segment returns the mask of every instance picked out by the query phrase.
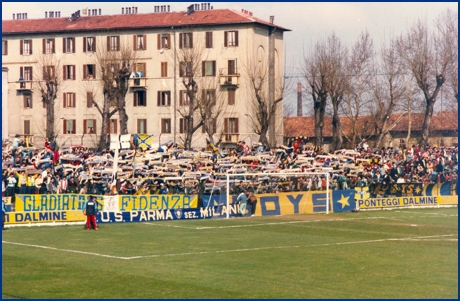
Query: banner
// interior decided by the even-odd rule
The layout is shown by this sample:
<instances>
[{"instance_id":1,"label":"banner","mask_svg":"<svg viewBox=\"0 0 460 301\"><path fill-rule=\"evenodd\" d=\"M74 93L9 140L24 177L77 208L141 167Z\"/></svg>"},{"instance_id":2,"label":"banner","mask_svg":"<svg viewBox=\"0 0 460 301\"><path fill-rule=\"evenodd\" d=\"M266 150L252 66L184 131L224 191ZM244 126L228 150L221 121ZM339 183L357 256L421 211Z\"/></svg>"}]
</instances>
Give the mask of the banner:
<instances>
[{"instance_id":1,"label":"banner","mask_svg":"<svg viewBox=\"0 0 460 301\"><path fill-rule=\"evenodd\" d=\"M457 183L453 182L445 182L447 183L427 184L425 185L424 190L424 195L429 196L446 196L457 195Z\"/></svg>"},{"instance_id":2,"label":"banner","mask_svg":"<svg viewBox=\"0 0 460 301\"><path fill-rule=\"evenodd\" d=\"M376 184L369 184L369 190L370 194L376 196L376 197L385 195L392 196L423 196L423 183L398 183L400 184L395 183L387 185L385 185L382 183L378 183Z\"/></svg>"},{"instance_id":3,"label":"banner","mask_svg":"<svg viewBox=\"0 0 460 301\"><path fill-rule=\"evenodd\" d=\"M49 211L47 212L8 212L5 216L5 224L16 224L39 223L65 222L74 222L85 221L86 217L82 211Z\"/></svg>"},{"instance_id":4,"label":"banner","mask_svg":"<svg viewBox=\"0 0 460 301\"><path fill-rule=\"evenodd\" d=\"M348 212L353 210L356 209L355 199L355 195L356 191L354 189L351 189L347 190L333 190L332 192L333 208L333 212Z\"/></svg>"},{"instance_id":5,"label":"banner","mask_svg":"<svg viewBox=\"0 0 460 301\"><path fill-rule=\"evenodd\" d=\"M137 222L148 222L170 220L200 219L213 218L226 218L228 212L229 216L232 217L237 216L238 212L238 205L235 204L228 206L218 206L187 209L178 209L174 210L172 209L160 210L138 211L110 212L101 212L101 214L96 216L97 223L114 223Z\"/></svg>"},{"instance_id":6,"label":"banner","mask_svg":"<svg viewBox=\"0 0 460 301\"><path fill-rule=\"evenodd\" d=\"M438 196L431 197L427 196L421 197L399 197L383 198L379 198L363 200L358 200L358 205L360 209L379 208L405 207L416 206L429 206L438 205L442 204L442 200L440 203L438 200Z\"/></svg>"},{"instance_id":7,"label":"banner","mask_svg":"<svg viewBox=\"0 0 460 301\"><path fill-rule=\"evenodd\" d=\"M35 194L29 195L16 195L16 204L15 211L20 212L33 212L54 211L58 211L83 210L83 207L89 196L90 195L70 194L47 194L43 195ZM94 195L99 203L98 210L101 211L103 210L103 197Z\"/></svg>"},{"instance_id":8,"label":"banner","mask_svg":"<svg viewBox=\"0 0 460 301\"><path fill-rule=\"evenodd\" d=\"M326 193L321 191L310 192L285 192L274 194L256 194L257 199L258 201L256 207L255 216L260 216L302 213L313 213L326 212ZM226 204L226 195L203 195L203 207L212 206L221 206ZM237 195L231 195L231 204L236 203ZM250 205L248 201L247 214L249 214Z\"/></svg>"},{"instance_id":9,"label":"banner","mask_svg":"<svg viewBox=\"0 0 460 301\"><path fill-rule=\"evenodd\" d=\"M183 209L198 208L198 197L195 195L171 195L142 195L138 196L130 195L123 195L119 196L119 211L141 211L145 210L149 211L153 210L170 209Z\"/></svg>"}]
</instances>

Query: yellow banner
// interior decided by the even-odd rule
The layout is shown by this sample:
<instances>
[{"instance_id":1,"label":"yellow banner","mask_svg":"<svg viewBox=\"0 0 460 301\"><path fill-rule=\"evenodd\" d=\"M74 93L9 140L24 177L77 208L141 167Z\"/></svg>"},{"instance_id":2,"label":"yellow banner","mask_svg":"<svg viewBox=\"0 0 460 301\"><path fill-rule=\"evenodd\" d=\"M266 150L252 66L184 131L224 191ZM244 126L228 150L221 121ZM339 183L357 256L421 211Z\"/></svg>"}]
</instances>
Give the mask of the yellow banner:
<instances>
[{"instance_id":1,"label":"yellow banner","mask_svg":"<svg viewBox=\"0 0 460 301\"><path fill-rule=\"evenodd\" d=\"M86 216L80 211L49 211L45 212L10 212L6 213L5 218L5 224L16 224L39 223L65 222L71 222L86 221Z\"/></svg>"},{"instance_id":2,"label":"yellow banner","mask_svg":"<svg viewBox=\"0 0 460 301\"><path fill-rule=\"evenodd\" d=\"M301 213L315 213L326 212L326 193L319 191L317 192L290 192L274 194L257 194L258 201L256 215L281 215Z\"/></svg>"},{"instance_id":3,"label":"yellow banner","mask_svg":"<svg viewBox=\"0 0 460 301\"><path fill-rule=\"evenodd\" d=\"M446 205L458 205L458 196L438 196L437 199L439 204Z\"/></svg>"},{"instance_id":4,"label":"yellow banner","mask_svg":"<svg viewBox=\"0 0 460 301\"><path fill-rule=\"evenodd\" d=\"M89 196L90 195L70 194L49 194L43 195L34 194L30 195L16 195L16 204L15 211L20 212L31 212L54 211L62 211L79 210L83 210L83 207ZM95 196L100 204L103 205L102 196ZM103 210L100 207L99 210Z\"/></svg>"},{"instance_id":5,"label":"yellow banner","mask_svg":"<svg viewBox=\"0 0 460 301\"><path fill-rule=\"evenodd\" d=\"M119 211L147 211L165 209L189 209L198 207L198 197L195 195L142 195L138 196L128 195L120 195L119 198Z\"/></svg>"},{"instance_id":6,"label":"yellow banner","mask_svg":"<svg viewBox=\"0 0 460 301\"><path fill-rule=\"evenodd\" d=\"M363 200L358 200L359 209L378 208L402 207L419 206L430 206L442 204L446 204L448 203L443 203L442 198L449 198L451 197L429 196L424 196L420 197L403 197L383 198L379 198ZM456 196L451 198L457 198Z\"/></svg>"}]
</instances>

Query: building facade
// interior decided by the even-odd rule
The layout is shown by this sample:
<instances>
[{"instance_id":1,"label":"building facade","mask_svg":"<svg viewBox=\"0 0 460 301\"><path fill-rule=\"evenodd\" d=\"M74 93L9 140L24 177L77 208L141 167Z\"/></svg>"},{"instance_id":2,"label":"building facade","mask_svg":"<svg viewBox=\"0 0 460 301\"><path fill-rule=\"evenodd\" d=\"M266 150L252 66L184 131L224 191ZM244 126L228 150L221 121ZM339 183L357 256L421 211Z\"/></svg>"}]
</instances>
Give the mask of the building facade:
<instances>
[{"instance_id":1,"label":"building facade","mask_svg":"<svg viewBox=\"0 0 460 301\"><path fill-rule=\"evenodd\" d=\"M154 135L155 142L160 144L172 140L179 143L183 140L187 125L183 113L188 104L184 84L189 67L181 61L185 54L191 52L199 53L200 71L197 77L200 96L221 103L219 107L220 115L210 122L215 127L213 139L231 142L247 139L257 141L251 115L256 115L250 103L251 87L245 72L253 65L268 69L270 52L274 50L275 79L282 79L284 66L283 33L289 30L255 17L250 12L225 9L213 10L206 6L199 11L192 6L185 11L171 12L137 13L137 9L117 15L88 14L88 10L78 11L70 17L60 17L60 13L43 19L2 20L2 67L8 68L8 137L16 134L31 135L35 144L41 144L45 136L46 122L46 109L39 92L39 86L44 82L46 74L55 74L59 81L57 97L55 101L55 122L54 131L58 145L66 146L78 144L95 147L100 134L120 134L119 113L111 115L107 133L101 133L101 115L92 100L100 105L103 101L102 68L100 58L102 51L107 55L129 49L135 60L126 95L127 128L129 134L137 133ZM281 103L277 108L276 117L277 122L276 143L281 145L283 136L282 123L283 112ZM193 136L192 147L205 147L208 135L200 128ZM274 49L270 49L269 41L270 35L274 35Z\"/></svg>"}]
</instances>

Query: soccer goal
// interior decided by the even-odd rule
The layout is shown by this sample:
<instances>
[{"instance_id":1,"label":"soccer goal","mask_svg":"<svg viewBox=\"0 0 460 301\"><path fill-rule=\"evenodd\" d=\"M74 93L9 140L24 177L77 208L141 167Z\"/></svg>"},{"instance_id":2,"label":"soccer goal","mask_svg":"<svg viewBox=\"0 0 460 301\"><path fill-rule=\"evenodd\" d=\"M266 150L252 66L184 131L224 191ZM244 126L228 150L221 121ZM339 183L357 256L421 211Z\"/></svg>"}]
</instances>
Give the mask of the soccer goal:
<instances>
[{"instance_id":1,"label":"soccer goal","mask_svg":"<svg viewBox=\"0 0 460 301\"><path fill-rule=\"evenodd\" d=\"M298 172L268 172L250 173L252 172L233 174L229 172L226 176L226 204L227 208L236 203L237 196L246 189L254 193L259 200L259 196L266 197L270 197L278 201L277 205L282 208L292 207L292 212L287 212L287 214L294 213L324 213L328 214L330 210L330 191L329 184L330 176L328 172L303 172L299 170ZM227 218L229 218L229 213L227 210ZM284 214L280 208L280 214ZM262 205L259 201L259 206ZM283 207L283 200L285 205Z\"/></svg>"}]
</instances>

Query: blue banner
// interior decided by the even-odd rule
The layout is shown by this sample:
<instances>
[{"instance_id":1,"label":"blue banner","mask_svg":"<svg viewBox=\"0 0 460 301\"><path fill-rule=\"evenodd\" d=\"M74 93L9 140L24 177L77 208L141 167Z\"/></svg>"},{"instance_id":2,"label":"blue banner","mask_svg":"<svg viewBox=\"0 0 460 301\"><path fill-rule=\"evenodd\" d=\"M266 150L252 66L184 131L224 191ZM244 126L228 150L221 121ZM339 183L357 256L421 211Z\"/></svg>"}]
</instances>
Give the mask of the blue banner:
<instances>
[{"instance_id":1,"label":"blue banner","mask_svg":"<svg viewBox=\"0 0 460 301\"><path fill-rule=\"evenodd\" d=\"M135 222L148 222L168 220L202 219L211 218L226 218L228 213L230 217L237 216L238 210L238 205L234 204L228 207L224 206L203 207L194 209L167 209L163 210L141 211L108 212L102 212L95 217L98 223L112 223Z\"/></svg>"},{"instance_id":2,"label":"blue banner","mask_svg":"<svg viewBox=\"0 0 460 301\"><path fill-rule=\"evenodd\" d=\"M356 209L355 199L355 195L356 191L351 189L349 190L333 190L332 192L333 206L333 212L348 212L353 210Z\"/></svg>"}]
</instances>

